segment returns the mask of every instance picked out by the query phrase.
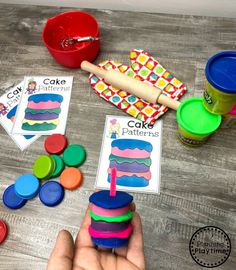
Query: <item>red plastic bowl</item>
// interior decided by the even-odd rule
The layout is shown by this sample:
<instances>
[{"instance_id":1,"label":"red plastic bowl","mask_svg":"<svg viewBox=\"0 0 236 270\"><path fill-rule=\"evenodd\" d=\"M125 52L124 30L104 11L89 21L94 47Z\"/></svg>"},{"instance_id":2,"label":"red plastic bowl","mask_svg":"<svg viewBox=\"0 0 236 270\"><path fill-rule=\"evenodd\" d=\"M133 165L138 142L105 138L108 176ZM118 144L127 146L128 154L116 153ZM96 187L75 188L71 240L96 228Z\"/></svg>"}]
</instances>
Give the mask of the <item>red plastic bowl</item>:
<instances>
[{"instance_id":1,"label":"red plastic bowl","mask_svg":"<svg viewBox=\"0 0 236 270\"><path fill-rule=\"evenodd\" d=\"M80 11L72 11L68 12L65 12L58 15L47 20L42 33L42 38L45 45L51 54L55 59L59 63L67 67L72 68L78 68L83 60L91 62L95 59L99 51L100 47L100 41L98 40L91 42L82 42L74 44L73 46L65 50L61 45L62 41L67 38L78 37L92 36L93 37L99 37L99 31L98 24L95 18L91 15L87 13Z\"/></svg>"}]
</instances>

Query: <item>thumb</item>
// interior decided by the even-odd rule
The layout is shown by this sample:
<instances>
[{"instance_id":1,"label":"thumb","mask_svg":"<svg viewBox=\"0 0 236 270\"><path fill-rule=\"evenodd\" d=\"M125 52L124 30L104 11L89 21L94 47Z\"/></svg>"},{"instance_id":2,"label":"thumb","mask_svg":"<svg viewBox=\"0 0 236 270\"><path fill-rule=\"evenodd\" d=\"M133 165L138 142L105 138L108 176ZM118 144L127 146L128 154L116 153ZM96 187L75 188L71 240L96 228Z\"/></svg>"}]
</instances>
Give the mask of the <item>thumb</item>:
<instances>
[{"instance_id":1,"label":"thumb","mask_svg":"<svg viewBox=\"0 0 236 270\"><path fill-rule=\"evenodd\" d=\"M63 230L61 231L60 231L57 238L56 243L53 249L48 262L47 270L72 270L73 265L74 249L74 244L73 239L71 235L68 231L64 230Z\"/></svg>"},{"instance_id":2,"label":"thumb","mask_svg":"<svg viewBox=\"0 0 236 270\"><path fill-rule=\"evenodd\" d=\"M144 249L143 238L142 226L140 217L137 213L135 211L131 222L133 226L133 232L130 237L128 246L127 255L127 259L140 269L145 269Z\"/></svg>"}]
</instances>

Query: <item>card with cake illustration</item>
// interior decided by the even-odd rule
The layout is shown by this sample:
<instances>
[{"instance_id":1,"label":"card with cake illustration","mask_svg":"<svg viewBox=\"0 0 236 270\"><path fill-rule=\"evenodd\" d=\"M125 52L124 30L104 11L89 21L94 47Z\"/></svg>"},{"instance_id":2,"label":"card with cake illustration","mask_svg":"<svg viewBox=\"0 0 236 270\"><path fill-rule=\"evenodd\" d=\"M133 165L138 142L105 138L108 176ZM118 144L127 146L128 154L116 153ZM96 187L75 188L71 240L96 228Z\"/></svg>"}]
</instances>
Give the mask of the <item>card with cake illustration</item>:
<instances>
[{"instance_id":1,"label":"card with cake illustration","mask_svg":"<svg viewBox=\"0 0 236 270\"><path fill-rule=\"evenodd\" d=\"M96 187L100 189L109 189L110 185L112 168L116 168L116 184L118 190L126 190L135 192L154 193L160 193L161 157L162 120L158 120L154 125L151 125L131 117L111 116L107 116L106 119L100 156L96 180Z\"/></svg>"},{"instance_id":2,"label":"card with cake illustration","mask_svg":"<svg viewBox=\"0 0 236 270\"><path fill-rule=\"evenodd\" d=\"M21 150L23 150L27 148L32 142L36 140L40 136L27 135L23 135L11 134L11 133L13 126L17 109L21 96L23 88L24 82L22 81L21 83L15 86L8 91L0 97L0 123L12 139Z\"/></svg>"},{"instance_id":3,"label":"card with cake illustration","mask_svg":"<svg viewBox=\"0 0 236 270\"><path fill-rule=\"evenodd\" d=\"M68 112L73 81L73 77L46 77L36 76L34 77L25 77L22 96L21 95L21 100L18 108L14 125L12 132L14 134L21 134L36 135L34 134L48 135L56 133L64 134L65 132L67 118Z\"/></svg>"}]
</instances>

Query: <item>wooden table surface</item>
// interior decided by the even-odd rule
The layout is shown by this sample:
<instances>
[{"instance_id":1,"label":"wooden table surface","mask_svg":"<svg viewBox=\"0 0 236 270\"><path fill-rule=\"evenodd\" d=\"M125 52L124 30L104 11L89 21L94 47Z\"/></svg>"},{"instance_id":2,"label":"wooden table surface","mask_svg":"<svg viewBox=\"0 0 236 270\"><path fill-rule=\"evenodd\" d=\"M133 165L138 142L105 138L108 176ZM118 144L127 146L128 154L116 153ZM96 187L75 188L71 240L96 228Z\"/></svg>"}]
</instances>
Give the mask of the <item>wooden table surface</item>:
<instances>
[{"instance_id":1,"label":"wooden table surface","mask_svg":"<svg viewBox=\"0 0 236 270\"><path fill-rule=\"evenodd\" d=\"M78 143L83 145L87 152L87 159L82 167L84 182L81 188L73 192L67 191L63 203L55 208L48 208L40 203L38 198L29 201L25 207L16 211L5 208L2 202L2 194L6 187L13 183L20 174L31 172L33 163L36 157L44 153L43 144L44 136L38 140L22 153L0 126L0 140L1 144L0 159L0 218L5 220L9 226L9 235L4 244L0 246L0 270L14 269L31 270L45 269L50 252L54 244L57 233L62 229L66 229L76 236L87 205L88 197L93 191L105 120L106 115L126 115L94 94L88 83L88 74L78 69L68 69L61 66L52 59L41 40L42 28L47 18L71 9L51 7L7 5L0 4L0 93L2 94L14 85L18 83L27 75L48 75L75 76L66 133L70 143ZM163 129L161 179L161 195L134 194L137 210L142 217L145 245L145 251L148 269L188 270L203 269L194 262L189 253L189 241L194 232L200 227L211 225L217 226L226 231L232 241L232 252L227 262L217 269L234 270L236 262L236 129L220 130L203 146L195 149L183 146L176 138L176 120L174 111L168 111L163 117ZM207 59L220 50L236 50L236 19L231 19L143 13L122 12L106 10L85 10L96 17L99 23L102 41L101 52L95 63L111 58L129 65L129 52L134 48L141 48L149 52L167 68L187 85L188 91L182 99L192 96L202 96L204 80L204 70Z\"/></svg>"}]
</instances>

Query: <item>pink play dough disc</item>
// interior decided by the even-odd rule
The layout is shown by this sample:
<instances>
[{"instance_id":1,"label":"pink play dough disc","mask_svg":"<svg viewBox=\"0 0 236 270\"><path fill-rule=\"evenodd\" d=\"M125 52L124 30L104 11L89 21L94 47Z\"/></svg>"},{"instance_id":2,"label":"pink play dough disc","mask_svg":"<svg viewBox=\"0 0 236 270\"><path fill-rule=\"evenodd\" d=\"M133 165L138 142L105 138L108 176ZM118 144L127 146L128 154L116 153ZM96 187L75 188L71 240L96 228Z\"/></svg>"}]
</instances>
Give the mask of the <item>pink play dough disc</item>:
<instances>
[{"instance_id":1,"label":"pink play dough disc","mask_svg":"<svg viewBox=\"0 0 236 270\"><path fill-rule=\"evenodd\" d=\"M138 177L142 177L146 179L146 180L150 180L151 178L151 173L150 171L141 173L133 172L129 172L117 171L116 174L117 177L128 176L134 176L134 175ZM111 168L109 168L108 171L109 174L111 174Z\"/></svg>"},{"instance_id":2,"label":"pink play dough disc","mask_svg":"<svg viewBox=\"0 0 236 270\"><path fill-rule=\"evenodd\" d=\"M98 238L128 238L132 232L133 230L133 228L131 224L129 224L129 225L125 230L118 232L106 232L98 231L94 230L90 225L89 229L89 233L91 237Z\"/></svg>"},{"instance_id":3,"label":"pink play dough disc","mask_svg":"<svg viewBox=\"0 0 236 270\"><path fill-rule=\"evenodd\" d=\"M125 207L109 210L110 209L105 209L101 207L97 206L93 204L92 207L92 212L97 215L100 216L111 217L120 216L126 214L130 209L129 205L125 206Z\"/></svg>"},{"instance_id":4,"label":"pink play dough disc","mask_svg":"<svg viewBox=\"0 0 236 270\"><path fill-rule=\"evenodd\" d=\"M31 109L53 109L60 108L61 104L60 102L55 101L39 102L38 103L31 101L29 101L27 107Z\"/></svg>"},{"instance_id":5,"label":"pink play dough disc","mask_svg":"<svg viewBox=\"0 0 236 270\"><path fill-rule=\"evenodd\" d=\"M151 153L145 150L141 150L136 148L134 149L129 149L121 150L117 147L113 147L112 149L112 153L113 155L125 158L149 158Z\"/></svg>"}]
</instances>

